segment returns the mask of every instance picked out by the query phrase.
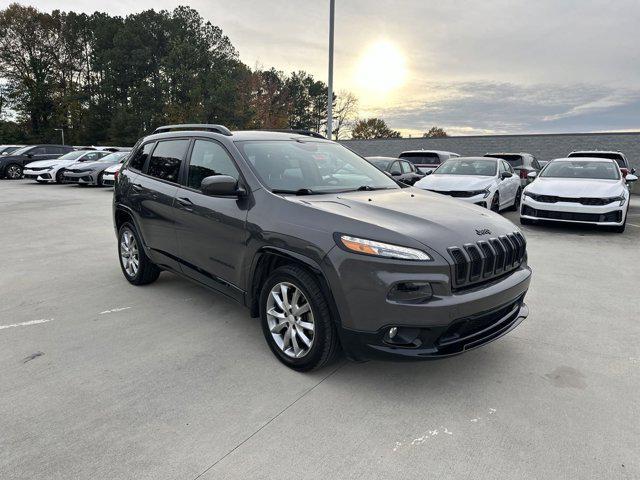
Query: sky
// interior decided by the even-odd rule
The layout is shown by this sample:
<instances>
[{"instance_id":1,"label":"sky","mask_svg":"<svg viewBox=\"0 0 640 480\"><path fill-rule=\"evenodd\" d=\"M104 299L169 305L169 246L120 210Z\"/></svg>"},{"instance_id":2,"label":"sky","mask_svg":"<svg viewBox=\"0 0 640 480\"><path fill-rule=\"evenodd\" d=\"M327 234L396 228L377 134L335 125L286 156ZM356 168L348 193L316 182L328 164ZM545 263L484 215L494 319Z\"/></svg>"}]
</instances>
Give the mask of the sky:
<instances>
[{"instance_id":1,"label":"sky","mask_svg":"<svg viewBox=\"0 0 640 480\"><path fill-rule=\"evenodd\" d=\"M334 92L349 90L359 98L359 116L380 116L405 135L418 136L435 124L456 135L622 131L640 131L640 0L393 0L336 0ZM249 66L275 67L286 72L304 70L326 82L329 0L192 0L187 4L201 13L204 18L221 27ZM124 15L146 9L170 9L184 2L169 0L105 0L99 3L87 0L22 0L18 2L47 11L55 9L91 12L98 10L114 15ZM1 9L11 2L0 0Z\"/></svg>"}]
</instances>

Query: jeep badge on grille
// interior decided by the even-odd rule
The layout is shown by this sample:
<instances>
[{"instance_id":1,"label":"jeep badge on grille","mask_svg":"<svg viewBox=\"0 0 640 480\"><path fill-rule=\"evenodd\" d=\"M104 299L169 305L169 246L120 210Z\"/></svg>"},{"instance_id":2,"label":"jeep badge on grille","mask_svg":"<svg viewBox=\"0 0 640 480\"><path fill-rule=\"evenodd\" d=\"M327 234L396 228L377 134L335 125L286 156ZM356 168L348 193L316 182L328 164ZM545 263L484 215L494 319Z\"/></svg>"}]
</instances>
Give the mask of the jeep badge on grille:
<instances>
[{"instance_id":1,"label":"jeep badge on grille","mask_svg":"<svg viewBox=\"0 0 640 480\"><path fill-rule=\"evenodd\" d=\"M475 230L478 236L479 235L490 235L491 233L492 232L488 229L477 229Z\"/></svg>"}]
</instances>

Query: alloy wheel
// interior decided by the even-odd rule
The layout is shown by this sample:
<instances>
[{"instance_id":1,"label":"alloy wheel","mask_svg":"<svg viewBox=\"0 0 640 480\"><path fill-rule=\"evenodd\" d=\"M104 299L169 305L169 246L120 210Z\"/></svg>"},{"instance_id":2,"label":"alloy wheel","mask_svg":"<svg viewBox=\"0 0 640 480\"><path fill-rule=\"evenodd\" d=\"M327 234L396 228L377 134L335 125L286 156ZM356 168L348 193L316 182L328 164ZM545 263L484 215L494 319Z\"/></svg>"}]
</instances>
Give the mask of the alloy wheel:
<instances>
[{"instance_id":1,"label":"alloy wheel","mask_svg":"<svg viewBox=\"0 0 640 480\"><path fill-rule=\"evenodd\" d=\"M6 176L10 179L18 179L22 176L22 172L21 168L17 165L11 165L7 168L6 172Z\"/></svg>"},{"instance_id":2,"label":"alloy wheel","mask_svg":"<svg viewBox=\"0 0 640 480\"><path fill-rule=\"evenodd\" d=\"M493 211L498 213L500 209L499 204L499 195L496 193L493 197L491 203L490 209Z\"/></svg>"},{"instance_id":3,"label":"alloy wheel","mask_svg":"<svg viewBox=\"0 0 640 480\"><path fill-rule=\"evenodd\" d=\"M138 245L134 235L130 230L124 230L121 236L120 247L120 254L122 265L128 276L135 277L138 272L140 261Z\"/></svg>"},{"instance_id":4,"label":"alloy wheel","mask_svg":"<svg viewBox=\"0 0 640 480\"><path fill-rule=\"evenodd\" d=\"M292 358L301 358L308 354L313 345L315 336L315 325L313 313L310 303L300 288L289 282L280 282L273 286L267 299L266 311L268 328L275 343L284 354Z\"/></svg>"}]
</instances>

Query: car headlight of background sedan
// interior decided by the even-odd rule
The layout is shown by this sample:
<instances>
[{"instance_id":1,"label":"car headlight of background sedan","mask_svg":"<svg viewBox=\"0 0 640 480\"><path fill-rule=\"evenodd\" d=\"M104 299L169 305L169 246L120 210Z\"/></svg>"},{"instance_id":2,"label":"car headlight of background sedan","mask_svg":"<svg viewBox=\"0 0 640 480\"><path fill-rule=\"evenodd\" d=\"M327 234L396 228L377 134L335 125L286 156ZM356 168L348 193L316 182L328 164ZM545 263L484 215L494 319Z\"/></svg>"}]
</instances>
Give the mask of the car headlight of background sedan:
<instances>
[{"instance_id":1,"label":"car headlight of background sedan","mask_svg":"<svg viewBox=\"0 0 640 480\"><path fill-rule=\"evenodd\" d=\"M420 250L391 244L384 243L372 240L364 239L347 235L339 235L337 239L340 245L349 251L362 254L381 257L408 260L428 261L433 259L428 254Z\"/></svg>"}]
</instances>

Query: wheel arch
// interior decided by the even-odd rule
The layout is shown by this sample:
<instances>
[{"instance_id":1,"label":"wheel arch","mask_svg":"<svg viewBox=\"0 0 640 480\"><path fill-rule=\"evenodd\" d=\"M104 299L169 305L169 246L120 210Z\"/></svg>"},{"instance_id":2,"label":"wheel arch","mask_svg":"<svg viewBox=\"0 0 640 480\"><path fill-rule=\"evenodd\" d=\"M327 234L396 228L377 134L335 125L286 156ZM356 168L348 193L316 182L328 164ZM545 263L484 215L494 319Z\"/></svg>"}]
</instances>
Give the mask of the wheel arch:
<instances>
[{"instance_id":1,"label":"wheel arch","mask_svg":"<svg viewBox=\"0 0 640 480\"><path fill-rule=\"evenodd\" d=\"M246 297L246 304L250 311L251 317L259 317L259 299L262 286L270 274L278 267L292 264L300 266L312 274L319 284L329 306L332 318L336 323L341 324L339 312L328 281L319 264L311 258L296 252L270 246L265 246L256 252L252 261L251 266Z\"/></svg>"}]
</instances>

